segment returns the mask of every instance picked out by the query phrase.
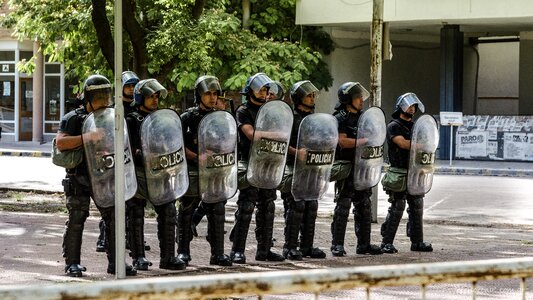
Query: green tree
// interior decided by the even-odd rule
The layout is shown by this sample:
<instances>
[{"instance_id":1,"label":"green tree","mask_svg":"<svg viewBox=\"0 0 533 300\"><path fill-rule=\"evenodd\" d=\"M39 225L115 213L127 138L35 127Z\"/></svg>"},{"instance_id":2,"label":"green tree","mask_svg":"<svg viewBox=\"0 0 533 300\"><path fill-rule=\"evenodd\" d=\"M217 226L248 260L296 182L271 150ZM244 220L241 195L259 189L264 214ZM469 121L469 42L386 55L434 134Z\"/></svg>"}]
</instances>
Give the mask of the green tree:
<instances>
[{"instance_id":1,"label":"green tree","mask_svg":"<svg viewBox=\"0 0 533 300\"><path fill-rule=\"evenodd\" d=\"M280 33L276 33L275 24L265 23L268 30L259 35L259 21L254 21L254 30L243 30L238 11L240 4L227 0L211 1L198 0L123 0L123 12L124 48L123 53L124 69L134 70L142 78L155 77L167 86L172 94L171 101L176 101L178 94L192 87L196 78L204 73L217 75L227 90L240 90L247 77L256 72L264 72L274 79L288 85L319 72L324 72L324 65L317 47L306 43L293 42L285 38L287 34L285 27L279 27ZM99 0L9 0L12 11L2 22L3 26L12 27L19 38L37 38L41 44L41 49L50 61L57 61L65 64L67 78L84 78L89 74L97 72L112 77L114 60L113 21L113 1ZM286 23L294 22L294 4L291 12L277 19ZM31 72L34 64L30 61L20 66L24 71ZM333 80L330 77L317 85L324 87L330 86ZM278 12L280 7L272 5Z\"/></svg>"}]
</instances>

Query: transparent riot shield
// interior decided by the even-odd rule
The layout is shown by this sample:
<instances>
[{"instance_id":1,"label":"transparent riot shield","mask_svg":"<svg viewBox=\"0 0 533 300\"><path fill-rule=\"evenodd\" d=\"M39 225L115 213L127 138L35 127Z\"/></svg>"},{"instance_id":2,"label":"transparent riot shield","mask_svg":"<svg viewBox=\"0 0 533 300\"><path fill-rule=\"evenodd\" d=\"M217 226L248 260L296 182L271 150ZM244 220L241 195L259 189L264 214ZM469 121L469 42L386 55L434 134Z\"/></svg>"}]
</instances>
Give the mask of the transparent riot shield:
<instances>
[{"instance_id":1,"label":"transparent riot shield","mask_svg":"<svg viewBox=\"0 0 533 300\"><path fill-rule=\"evenodd\" d=\"M407 188L408 193L412 195L423 195L431 189L433 178L435 154L439 141L439 134L437 122L431 115L421 115L415 123L412 130L410 155L408 171Z\"/></svg>"},{"instance_id":2,"label":"transparent riot shield","mask_svg":"<svg viewBox=\"0 0 533 300\"><path fill-rule=\"evenodd\" d=\"M161 205L175 200L180 197L187 191L189 181L186 162L181 121L180 117L174 110L168 109L160 109L148 115L142 123L140 131L146 178L147 189L149 200L155 205Z\"/></svg>"},{"instance_id":3,"label":"transparent riot shield","mask_svg":"<svg viewBox=\"0 0 533 300\"><path fill-rule=\"evenodd\" d=\"M248 167L247 172L247 179L250 184L258 188L269 189L274 189L279 185L282 180L293 121L293 115L292 110L287 103L279 100L274 100L266 103L261 107L257 115L254 128L254 135L251 147Z\"/></svg>"},{"instance_id":4,"label":"transparent riot shield","mask_svg":"<svg viewBox=\"0 0 533 300\"><path fill-rule=\"evenodd\" d=\"M358 143L363 142L356 147L354 165L354 188L357 190L365 190L373 187L378 184L381 177L381 173L383 162L383 146L386 136L386 129L385 116L382 109L378 107L369 107L361 116L358 122L357 138Z\"/></svg>"},{"instance_id":5,"label":"transparent riot shield","mask_svg":"<svg viewBox=\"0 0 533 300\"><path fill-rule=\"evenodd\" d=\"M327 190L329 182L332 164L334 160L335 152L338 140L338 125L336 119L332 115L321 113L316 113L305 117L300 124L298 135L297 150L295 160L291 190L292 194L296 200L319 200Z\"/></svg>"},{"instance_id":6,"label":"transparent riot shield","mask_svg":"<svg viewBox=\"0 0 533 300\"><path fill-rule=\"evenodd\" d=\"M115 113L113 108L104 108L95 111L88 116L83 123L82 131L83 144L91 183L92 193L92 197L96 204L101 207L110 207L115 205L115 172L114 168L115 164L114 145L115 132L114 127ZM124 165L125 187L124 191L125 201L131 198L135 195L137 188L137 183L130 145L127 131L127 127L124 123Z\"/></svg>"},{"instance_id":7,"label":"transparent riot shield","mask_svg":"<svg viewBox=\"0 0 533 300\"><path fill-rule=\"evenodd\" d=\"M202 200L207 203L214 203L224 201L234 196L237 190L237 129L235 119L227 111L217 111L208 114L200 121L198 132L198 151L199 157L198 161L199 173L199 193Z\"/></svg>"}]
</instances>

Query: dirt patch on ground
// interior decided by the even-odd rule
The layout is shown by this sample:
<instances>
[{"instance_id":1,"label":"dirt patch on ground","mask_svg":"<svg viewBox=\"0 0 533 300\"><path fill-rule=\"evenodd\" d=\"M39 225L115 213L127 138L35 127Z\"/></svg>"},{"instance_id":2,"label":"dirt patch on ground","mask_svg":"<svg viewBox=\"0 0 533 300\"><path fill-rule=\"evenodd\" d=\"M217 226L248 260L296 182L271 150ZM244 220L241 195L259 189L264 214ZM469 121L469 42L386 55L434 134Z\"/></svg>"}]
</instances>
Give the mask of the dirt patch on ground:
<instances>
[{"instance_id":1,"label":"dirt patch on ground","mask_svg":"<svg viewBox=\"0 0 533 300\"><path fill-rule=\"evenodd\" d=\"M61 213L59 212L67 213L67 208L66 210L63 194L45 194L29 192L13 191L0 191L0 211L21 212L44 213Z\"/></svg>"}]
</instances>

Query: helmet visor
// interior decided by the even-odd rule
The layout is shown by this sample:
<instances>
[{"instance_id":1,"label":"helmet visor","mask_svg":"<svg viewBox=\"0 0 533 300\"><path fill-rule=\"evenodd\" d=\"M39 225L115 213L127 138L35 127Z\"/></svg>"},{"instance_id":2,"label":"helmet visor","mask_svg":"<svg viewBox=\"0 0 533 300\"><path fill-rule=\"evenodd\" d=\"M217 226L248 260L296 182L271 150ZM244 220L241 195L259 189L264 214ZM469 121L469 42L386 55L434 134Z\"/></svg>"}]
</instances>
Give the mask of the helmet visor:
<instances>
[{"instance_id":1,"label":"helmet visor","mask_svg":"<svg viewBox=\"0 0 533 300\"><path fill-rule=\"evenodd\" d=\"M150 96L155 93L159 93L160 98L164 98L167 96L168 92L156 79L148 79L150 80L146 80L143 85L139 87L141 93L145 98Z\"/></svg>"},{"instance_id":2,"label":"helmet visor","mask_svg":"<svg viewBox=\"0 0 533 300\"><path fill-rule=\"evenodd\" d=\"M123 86L131 84L135 84L139 82L139 78L138 77L134 72L130 71L124 71L121 78Z\"/></svg>"},{"instance_id":3,"label":"helmet visor","mask_svg":"<svg viewBox=\"0 0 533 300\"><path fill-rule=\"evenodd\" d=\"M296 88L296 92L301 99L311 94L313 94L315 99L319 98L318 97L318 92L319 90L309 81L304 81Z\"/></svg>"},{"instance_id":4,"label":"helmet visor","mask_svg":"<svg viewBox=\"0 0 533 300\"><path fill-rule=\"evenodd\" d=\"M217 78L213 76L206 76L200 81L196 84L196 88L197 92L201 95L206 92L209 91L217 91L217 95L221 96L221 93L222 89L219 82Z\"/></svg>"},{"instance_id":5,"label":"helmet visor","mask_svg":"<svg viewBox=\"0 0 533 300\"><path fill-rule=\"evenodd\" d=\"M417 105L417 109L421 111L423 113L425 112L425 108L423 104L414 93L407 93L403 95L402 95L396 104L403 110L401 111L406 112L411 105Z\"/></svg>"},{"instance_id":6,"label":"helmet visor","mask_svg":"<svg viewBox=\"0 0 533 300\"><path fill-rule=\"evenodd\" d=\"M365 101L366 100L370 97L370 93L358 82L354 82L353 84L349 85L346 89L342 91L344 94L349 95L352 99L360 97Z\"/></svg>"},{"instance_id":7,"label":"helmet visor","mask_svg":"<svg viewBox=\"0 0 533 300\"><path fill-rule=\"evenodd\" d=\"M278 100L283 99L285 92L285 91L281 83L277 82L272 82L270 85L270 86L268 94L269 95L268 98L270 100Z\"/></svg>"},{"instance_id":8,"label":"helmet visor","mask_svg":"<svg viewBox=\"0 0 533 300\"><path fill-rule=\"evenodd\" d=\"M250 85L250 89L255 92L259 92L263 87L271 88L270 87L273 82L269 77L262 73L260 73L251 79Z\"/></svg>"}]
</instances>

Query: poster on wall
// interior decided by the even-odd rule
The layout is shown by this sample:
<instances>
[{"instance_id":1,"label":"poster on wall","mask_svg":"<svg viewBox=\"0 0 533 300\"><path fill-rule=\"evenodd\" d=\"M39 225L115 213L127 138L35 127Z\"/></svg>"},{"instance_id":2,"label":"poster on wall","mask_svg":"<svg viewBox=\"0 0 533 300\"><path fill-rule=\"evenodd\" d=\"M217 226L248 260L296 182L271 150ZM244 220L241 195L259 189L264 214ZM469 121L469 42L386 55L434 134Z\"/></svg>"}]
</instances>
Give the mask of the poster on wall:
<instances>
[{"instance_id":1,"label":"poster on wall","mask_svg":"<svg viewBox=\"0 0 533 300\"><path fill-rule=\"evenodd\" d=\"M487 157L487 141L488 132L484 131L477 131L463 132L458 131L456 137L456 156L459 157L469 158L474 157Z\"/></svg>"},{"instance_id":2,"label":"poster on wall","mask_svg":"<svg viewBox=\"0 0 533 300\"><path fill-rule=\"evenodd\" d=\"M458 127L456 135L456 150L455 157L461 159L500 160L525 161L533 161L533 116L498 116L476 115L463 115L463 126ZM484 151L481 147L485 147Z\"/></svg>"},{"instance_id":3,"label":"poster on wall","mask_svg":"<svg viewBox=\"0 0 533 300\"><path fill-rule=\"evenodd\" d=\"M527 133L515 132L510 133L504 133L504 145L503 149L504 149L503 153L504 159L513 160L519 160L517 159L524 160L526 157L526 151L529 147L529 141L528 143L529 138Z\"/></svg>"}]
</instances>

